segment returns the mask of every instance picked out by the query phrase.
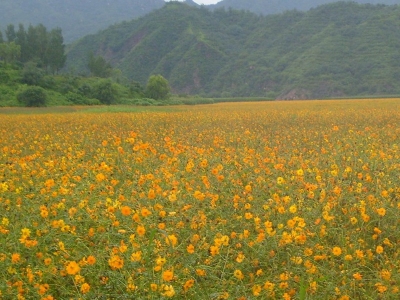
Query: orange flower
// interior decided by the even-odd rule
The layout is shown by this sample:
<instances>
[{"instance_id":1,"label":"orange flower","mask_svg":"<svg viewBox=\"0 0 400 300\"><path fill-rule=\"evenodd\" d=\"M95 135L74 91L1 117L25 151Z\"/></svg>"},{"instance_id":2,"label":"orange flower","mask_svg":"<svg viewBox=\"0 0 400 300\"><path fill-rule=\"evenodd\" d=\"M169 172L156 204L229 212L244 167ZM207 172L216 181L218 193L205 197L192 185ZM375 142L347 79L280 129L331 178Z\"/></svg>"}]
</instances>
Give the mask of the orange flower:
<instances>
[{"instance_id":1,"label":"orange flower","mask_svg":"<svg viewBox=\"0 0 400 300\"><path fill-rule=\"evenodd\" d=\"M124 261L120 256L116 255L112 255L108 261L109 266L114 270L123 268L124 262Z\"/></svg>"},{"instance_id":2,"label":"orange flower","mask_svg":"<svg viewBox=\"0 0 400 300\"><path fill-rule=\"evenodd\" d=\"M193 279L190 279L186 281L183 287L184 291L187 292L192 286L193 288L193 286L195 282Z\"/></svg>"},{"instance_id":3,"label":"orange flower","mask_svg":"<svg viewBox=\"0 0 400 300\"><path fill-rule=\"evenodd\" d=\"M127 216L129 216L131 213L131 208L128 206L123 206L123 208L122 206L120 210L122 214L122 215Z\"/></svg>"},{"instance_id":4,"label":"orange flower","mask_svg":"<svg viewBox=\"0 0 400 300\"><path fill-rule=\"evenodd\" d=\"M234 277L235 277L240 280L241 280L245 277L244 276L241 270L236 269L234 272Z\"/></svg>"},{"instance_id":5,"label":"orange flower","mask_svg":"<svg viewBox=\"0 0 400 300\"><path fill-rule=\"evenodd\" d=\"M16 253L14 253L13 255L12 253L11 259L12 263L16 264L16 263L20 262L20 254Z\"/></svg>"},{"instance_id":6,"label":"orange flower","mask_svg":"<svg viewBox=\"0 0 400 300\"><path fill-rule=\"evenodd\" d=\"M337 247L333 247L332 252L334 256L340 256L342 254L342 250L341 248L336 246Z\"/></svg>"},{"instance_id":7,"label":"orange flower","mask_svg":"<svg viewBox=\"0 0 400 300\"><path fill-rule=\"evenodd\" d=\"M90 265L94 265L96 262L96 258L93 256L91 255L87 257L87 263Z\"/></svg>"},{"instance_id":8,"label":"orange flower","mask_svg":"<svg viewBox=\"0 0 400 300\"><path fill-rule=\"evenodd\" d=\"M144 235L146 231L145 227L141 225L139 225L136 230L136 232L137 232L139 236L144 236Z\"/></svg>"},{"instance_id":9,"label":"orange flower","mask_svg":"<svg viewBox=\"0 0 400 300\"><path fill-rule=\"evenodd\" d=\"M169 270L167 270L163 272L162 275L162 279L165 281L172 281L174 276L174 275L173 271Z\"/></svg>"},{"instance_id":10,"label":"orange flower","mask_svg":"<svg viewBox=\"0 0 400 300\"><path fill-rule=\"evenodd\" d=\"M211 246L209 252L210 250L210 254L213 256L217 255L218 253L219 255L219 248L216 246Z\"/></svg>"},{"instance_id":11,"label":"orange flower","mask_svg":"<svg viewBox=\"0 0 400 300\"><path fill-rule=\"evenodd\" d=\"M193 254L195 251L195 247L191 244L186 247L188 248L186 248L188 253Z\"/></svg>"},{"instance_id":12,"label":"orange flower","mask_svg":"<svg viewBox=\"0 0 400 300\"><path fill-rule=\"evenodd\" d=\"M71 261L67 264L66 269L67 274L72 275L74 275L80 272L80 267L75 261Z\"/></svg>"},{"instance_id":13,"label":"orange flower","mask_svg":"<svg viewBox=\"0 0 400 300\"><path fill-rule=\"evenodd\" d=\"M378 208L380 209L376 209L377 214L382 217L385 216L386 212L386 209L384 208Z\"/></svg>"},{"instance_id":14,"label":"orange flower","mask_svg":"<svg viewBox=\"0 0 400 300\"><path fill-rule=\"evenodd\" d=\"M170 246L175 247L177 245L178 241L177 237L174 235L168 235L165 240L167 245L172 245Z\"/></svg>"},{"instance_id":15,"label":"orange flower","mask_svg":"<svg viewBox=\"0 0 400 300\"><path fill-rule=\"evenodd\" d=\"M80 289L80 291L84 294L88 293L90 290L90 285L87 283L83 283Z\"/></svg>"}]
</instances>

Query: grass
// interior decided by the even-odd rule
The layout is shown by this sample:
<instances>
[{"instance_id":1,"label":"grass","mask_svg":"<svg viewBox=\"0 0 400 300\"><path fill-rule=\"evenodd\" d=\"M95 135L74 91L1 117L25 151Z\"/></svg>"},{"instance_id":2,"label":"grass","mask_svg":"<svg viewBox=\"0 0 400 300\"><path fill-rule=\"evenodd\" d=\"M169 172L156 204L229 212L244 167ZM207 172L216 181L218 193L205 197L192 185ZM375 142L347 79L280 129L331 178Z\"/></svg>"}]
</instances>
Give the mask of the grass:
<instances>
[{"instance_id":1,"label":"grass","mask_svg":"<svg viewBox=\"0 0 400 300\"><path fill-rule=\"evenodd\" d=\"M396 99L377 100L222 103L210 105L166 107L83 107L1 110L0 129L0 298L9 299L167 299L399 299L399 240L400 158L399 145L400 101Z\"/></svg>"}]
</instances>

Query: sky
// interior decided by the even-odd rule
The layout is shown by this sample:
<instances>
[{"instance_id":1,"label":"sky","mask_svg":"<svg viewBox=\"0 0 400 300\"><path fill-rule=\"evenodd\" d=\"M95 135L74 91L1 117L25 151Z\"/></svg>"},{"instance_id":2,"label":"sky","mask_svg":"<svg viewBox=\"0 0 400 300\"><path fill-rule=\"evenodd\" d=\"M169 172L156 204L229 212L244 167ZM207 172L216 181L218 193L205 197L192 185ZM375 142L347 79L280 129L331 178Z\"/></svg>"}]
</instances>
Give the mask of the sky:
<instances>
[{"instance_id":1,"label":"sky","mask_svg":"<svg viewBox=\"0 0 400 300\"><path fill-rule=\"evenodd\" d=\"M195 2L199 4L214 4L218 2L220 2L220 0L192 0Z\"/></svg>"},{"instance_id":2,"label":"sky","mask_svg":"<svg viewBox=\"0 0 400 300\"><path fill-rule=\"evenodd\" d=\"M214 4L221 1L222 0L192 0L195 2L199 4L204 4L208 5L209 4ZM181 1L185 1L183 0L178 0Z\"/></svg>"}]
</instances>

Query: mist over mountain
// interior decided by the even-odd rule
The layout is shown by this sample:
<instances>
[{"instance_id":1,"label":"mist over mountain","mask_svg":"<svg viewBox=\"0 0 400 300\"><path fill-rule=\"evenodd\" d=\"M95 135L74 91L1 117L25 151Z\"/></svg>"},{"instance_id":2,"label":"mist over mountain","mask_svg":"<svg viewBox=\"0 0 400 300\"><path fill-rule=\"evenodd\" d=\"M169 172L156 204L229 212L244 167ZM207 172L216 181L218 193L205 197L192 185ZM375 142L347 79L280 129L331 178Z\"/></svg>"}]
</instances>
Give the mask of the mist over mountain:
<instances>
[{"instance_id":1,"label":"mist over mountain","mask_svg":"<svg viewBox=\"0 0 400 300\"><path fill-rule=\"evenodd\" d=\"M214 97L223 96L266 96L287 99L296 99L367 95L400 94L400 17L400 6L363 5L352 2L339 2L320 6L307 12L291 11L275 15L261 16L249 12L233 10L210 10L203 6L196 7L174 2L139 19L115 25L97 34L88 36L75 43L68 53L67 70L86 73L88 53L92 52L103 57L129 79L145 84L150 74L161 74L168 79L175 93L200 94Z\"/></svg>"},{"instance_id":2,"label":"mist over mountain","mask_svg":"<svg viewBox=\"0 0 400 300\"><path fill-rule=\"evenodd\" d=\"M311 9L324 4L335 2L334 0L222 0L216 4L207 6L212 9L221 8L228 8L248 10L257 14L265 14L263 15L280 13L289 10L295 10L293 9L304 11ZM390 5L399 4L399 0L355 0L354 3L367 4L383 4Z\"/></svg>"},{"instance_id":3,"label":"mist over mountain","mask_svg":"<svg viewBox=\"0 0 400 300\"><path fill-rule=\"evenodd\" d=\"M94 33L111 25L126 20L130 20L144 15L154 10L162 7L166 3L162 0L61 0L1 0L0 17L0 28L4 30L8 24L18 25L20 22L26 26L30 24L35 25L41 23L48 28L53 28L60 27L63 31L64 38L67 43L89 34Z\"/></svg>"}]
</instances>

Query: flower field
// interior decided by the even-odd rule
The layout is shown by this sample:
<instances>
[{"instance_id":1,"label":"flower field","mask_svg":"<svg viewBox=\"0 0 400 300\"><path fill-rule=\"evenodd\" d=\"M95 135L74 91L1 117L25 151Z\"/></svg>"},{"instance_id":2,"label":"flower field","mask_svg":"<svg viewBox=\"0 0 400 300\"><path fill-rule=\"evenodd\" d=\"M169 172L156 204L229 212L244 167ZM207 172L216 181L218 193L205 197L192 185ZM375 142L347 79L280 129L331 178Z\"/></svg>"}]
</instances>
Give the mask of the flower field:
<instances>
[{"instance_id":1,"label":"flower field","mask_svg":"<svg viewBox=\"0 0 400 300\"><path fill-rule=\"evenodd\" d=\"M342 299L400 299L400 100L374 100L279 102L223 104L189 107L177 107L171 111L92 113L83 110L67 113L0 114L0 299Z\"/></svg>"}]
</instances>

